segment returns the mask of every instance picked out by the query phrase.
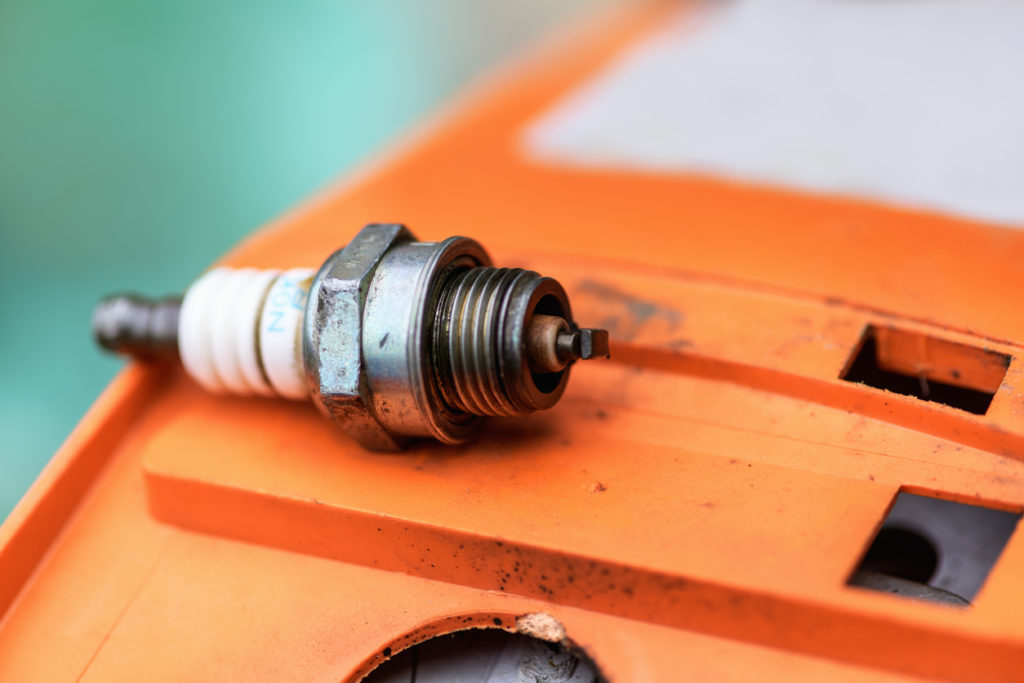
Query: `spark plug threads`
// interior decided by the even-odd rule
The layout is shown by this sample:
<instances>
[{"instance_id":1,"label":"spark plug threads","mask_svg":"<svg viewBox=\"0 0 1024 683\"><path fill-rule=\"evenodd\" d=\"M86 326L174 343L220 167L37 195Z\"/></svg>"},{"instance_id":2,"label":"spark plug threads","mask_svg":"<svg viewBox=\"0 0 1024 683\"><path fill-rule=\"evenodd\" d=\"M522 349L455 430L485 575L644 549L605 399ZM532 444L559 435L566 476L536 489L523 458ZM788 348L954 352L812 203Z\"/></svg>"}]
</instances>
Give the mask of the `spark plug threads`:
<instances>
[{"instance_id":1,"label":"spark plug threads","mask_svg":"<svg viewBox=\"0 0 1024 683\"><path fill-rule=\"evenodd\" d=\"M467 270L453 277L442 294L435 331L434 348L440 371L442 393L453 408L475 415L502 417L520 416L551 407L561 396L567 376L562 370L534 372L530 352L541 353L546 340L530 342L528 321L536 316L544 315L565 321L569 317L567 296L559 284L534 272L518 269L480 267ZM548 352L554 354L554 339Z\"/></svg>"}]
</instances>

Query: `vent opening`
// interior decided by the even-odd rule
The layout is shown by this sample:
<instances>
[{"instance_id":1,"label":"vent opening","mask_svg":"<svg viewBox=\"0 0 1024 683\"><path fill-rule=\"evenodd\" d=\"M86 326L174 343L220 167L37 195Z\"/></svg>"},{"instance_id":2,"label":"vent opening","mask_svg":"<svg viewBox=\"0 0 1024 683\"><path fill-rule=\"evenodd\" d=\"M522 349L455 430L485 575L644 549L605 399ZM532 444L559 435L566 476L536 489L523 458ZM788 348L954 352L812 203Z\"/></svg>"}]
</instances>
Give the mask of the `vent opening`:
<instances>
[{"instance_id":1,"label":"vent opening","mask_svg":"<svg viewBox=\"0 0 1024 683\"><path fill-rule=\"evenodd\" d=\"M909 331L871 325L866 329L861 342L841 379L945 405L979 415L986 413L996 392L1002 383L1012 358L1006 354Z\"/></svg>"},{"instance_id":2,"label":"vent opening","mask_svg":"<svg viewBox=\"0 0 1024 683\"><path fill-rule=\"evenodd\" d=\"M980 590L1021 518L1021 514L901 492L877 534L849 579L847 584L917 599L967 607Z\"/></svg>"},{"instance_id":3,"label":"vent opening","mask_svg":"<svg viewBox=\"0 0 1024 683\"><path fill-rule=\"evenodd\" d=\"M597 670L596 666L581 653L574 652L560 643L549 642L525 635L510 633L497 629L470 629L433 638L402 652L385 662L363 679L365 683L405 683L411 681L502 683L518 683L522 681L543 681L547 683L602 683L606 680Z\"/></svg>"}]
</instances>

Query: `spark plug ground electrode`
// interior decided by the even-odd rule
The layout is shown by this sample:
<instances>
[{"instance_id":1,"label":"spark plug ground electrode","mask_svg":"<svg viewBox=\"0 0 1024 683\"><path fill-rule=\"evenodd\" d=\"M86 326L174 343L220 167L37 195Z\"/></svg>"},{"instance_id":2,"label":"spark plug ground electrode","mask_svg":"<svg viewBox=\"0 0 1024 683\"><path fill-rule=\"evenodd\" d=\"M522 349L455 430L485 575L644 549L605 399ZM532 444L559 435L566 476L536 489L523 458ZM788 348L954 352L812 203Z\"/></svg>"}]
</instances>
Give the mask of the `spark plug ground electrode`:
<instances>
[{"instance_id":1,"label":"spark plug ground electrode","mask_svg":"<svg viewBox=\"0 0 1024 683\"><path fill-rule=\"evenodd\" d=\"M187 373L208 391L314 400L318 407L364 446L377 450L399 450L409 437L429 436L452 445L471 440L485 416L522 416L554 406L566 388L571 366L578 360L609 356L608 331L576 326L565 290L556 280L522 269L493 267L485 250L474 240L455 236L441 242L418 242L402 224L372 224L363 228L348 245L333 254L319 269L266 270L218 267L206 272L180 297L152 300L132 295L110 296L99 303L93 315L93 333L102 348L143 358L178 355Z\"/></svg>"}]
</instances>

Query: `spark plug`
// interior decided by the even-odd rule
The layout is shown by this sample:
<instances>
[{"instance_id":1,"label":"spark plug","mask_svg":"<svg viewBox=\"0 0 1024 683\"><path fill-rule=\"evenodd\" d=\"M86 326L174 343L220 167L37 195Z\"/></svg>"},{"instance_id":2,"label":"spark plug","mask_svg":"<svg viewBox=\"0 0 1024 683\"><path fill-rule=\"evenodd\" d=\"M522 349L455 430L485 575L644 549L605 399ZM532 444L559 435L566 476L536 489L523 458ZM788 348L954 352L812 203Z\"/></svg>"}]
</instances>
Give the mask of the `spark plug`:
<instances>
[{"instance_id":1,"label":"spark plug","mask_svg":"<svg viewBox=\"0 0 1024 683\"><path fill-rule=\"evenodd\" d=\"M331 255L318 270L298 268L284 271L218 267L206 272L181 296L152 301L133 295L110 296L99 303L93 314L93 335L104 349L143 358L178 355L187 374L210 392L312 399L320 409L364 446L374 450L399 450L410 437L432 437L448 444L465 443L475 435L484 417L522 416L554 406L565 391L571 367L576 361L609 356L608 331L576 326L565 290L557 281L528 270L494 267L484 249L473 239L453 237L438 243L417 241L402 224L372 224L363 228L348 245Z\"/></svg>"}]
</instances>

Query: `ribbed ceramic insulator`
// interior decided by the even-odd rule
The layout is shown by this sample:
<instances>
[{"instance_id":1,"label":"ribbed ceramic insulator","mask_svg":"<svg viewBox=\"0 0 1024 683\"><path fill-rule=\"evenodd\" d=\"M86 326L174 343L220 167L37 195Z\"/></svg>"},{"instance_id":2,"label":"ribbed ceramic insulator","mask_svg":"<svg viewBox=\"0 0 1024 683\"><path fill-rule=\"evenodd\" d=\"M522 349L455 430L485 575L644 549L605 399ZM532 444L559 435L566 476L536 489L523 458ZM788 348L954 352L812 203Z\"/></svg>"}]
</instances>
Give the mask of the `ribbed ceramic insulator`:
<instances>
[{"instance_id":1,"label":"ribbed ceramic insulator","mask_svg":"<svg viewBox=\"0 0 1024 683\"><path fill-rule=\"evenodd\" d=\"M220 267L208 271L188 289L183 300L178 325L178 345L182 362L188 374L209 391L242 394L278 395L298 399L308 397L301 354L301 327L310 280L314 272L309 269L276 270L238 269Z\"/></svg>"}]
</instances>

